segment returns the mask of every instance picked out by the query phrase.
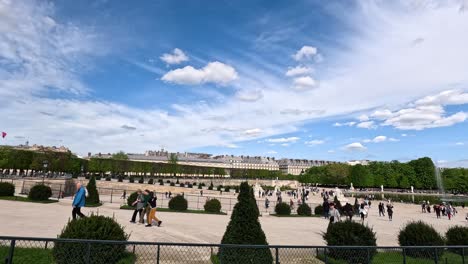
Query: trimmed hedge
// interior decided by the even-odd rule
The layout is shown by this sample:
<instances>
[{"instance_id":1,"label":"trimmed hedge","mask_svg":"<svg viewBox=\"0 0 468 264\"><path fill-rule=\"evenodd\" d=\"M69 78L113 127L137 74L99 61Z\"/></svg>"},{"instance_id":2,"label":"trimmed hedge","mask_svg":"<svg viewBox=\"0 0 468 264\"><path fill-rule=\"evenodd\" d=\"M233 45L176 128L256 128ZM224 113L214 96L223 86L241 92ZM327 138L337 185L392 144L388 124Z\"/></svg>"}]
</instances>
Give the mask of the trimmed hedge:
<instances>
[{"instance_id":1,"label":"trimmed hedge","mask_svg":"<svg viewBox=\"0 0 468 264\"><path fill-rule=\"evenodd\" d=\"M11 183L4 182L0 182L0 196L14 196L15 190L15 185Z\"/></svg>"},{"instance_id":2,"label":"trimmed hedge","mask_svg":"<svg viewBox=\"0 0 468 264\"><path fill-rule=\"evenodd\" d=\"M421 221L408 223L400 232L398 236L399 246L440 246L444 245L444 240L440 234L431 226ZM407 249L406 252L408 256L419 258L435 259L436 255L440 258L443 253L442 249L438 250L430 249Z\"/></svg>"},{"instance_id":3,"label":"trimmed hedge","mask_svg":"<svg viewBox=\"0 0 468 264\"><path fill-rule=\"evenodd\" d=\"M127 205L129 206L133 206L132 204L136 201L138 197L138 193L136 192L134 192L130 194L127 199Z\"/></svg>"},{"instance_id":4,"label":"trimmed hedge","mask_svg":"<svg viewBox=\"0 0 468 264\"><path fill-rule=\"evenodd\" d=\"M122 227L113 219L109 217L92 215L89 217L76 219L69 222L62 231L58 238L75 239L108 240L127 241L129 236L124 231ZM87 255L88 245L85 243L78 243L56 242L53 251L56 264L82 264L87 263ZM127 255L125 245L121 245L100 243L93 244L89 256L92 263L117 263Z\"/></svg>"},{"instance_id":5,"label":"trimmed hedge","mask_svg":"<svg viewBox=\"0 0 468 264\"><path fill-rule=\"evenodd\" d=\"M207 200L204 206L204 210L208 212L217 213L219 213L221 210L222 206L219 200L217 199L209 199L211 200Z\"/></svg>"},{"instance_id":6,"label":"trimmed hedge","mask_svg":"<svg viewBox=\"0 0 468 264\"><path fill-rule=\"evenodd\" d=\"M283 203L278 203L275 207L275 213L278 215L289 215L291 214L291 210L290 206L286 203L282 202Z\"/></svg>"},{"instance_id":7,"label":"trimmed hedge","mask_svg":"<svg viewBox=\"0 0 468 264\"><path fill-rule=\"evenodd\" d=\"M350 221L346 221L329 224L326 232L323 237L328 246L376 246L376 239L375 234L372 229L359 223ZM368 263L368 253L371 261L376 253L376 249L366 250L368 249L352 249L330 248L327 253L329 257L336 259L344 260L348 263Z\"/></svg>"},{"instance_id":8,"label":"trimmed hedge","mask_svg":"<svg viewBox=\"0 0 468 264\"><path fill-rule=\"evenodd\" d=\"M182 211L186 211L188 207L188 203L186 199L182 196L181 195L177 195L170 200L168 205L171 210Z\"/></svg>"},{"instance_id":9,"label":"trimmed hedge","mask_svg":"<svg viewBox=\"0 0 468 264\"><path fill-rule=\"evenodd\" d=\"M324 213L324 209L322 205L319 205L315 207L314 210L314 214L317 215L323 215Z\"/></svg>"},{"instance_id":10,"label":"trimmed hedge","mask_svg":"<svg viewBox=\"0 0 468 264\"><path fill-rule=\"evenodd\" d=\"M298 215L309 216L313 215L312 214L312 212L310 206L304 203L305 204L302 204L298 207L297 212Z\"/></svg>"},{"instance_id":11,"label":"trimmed hedge","mask_svg":"<svg viewBox=\"0 0 468 264\"><path fill-rule=\"evenodd\" d=\"M49 199L52 195L52 191L50 187L42 184L38 184L34 186L33 186L29 192L28 197L30 199L36 201L45 201Z\"/></svg>"},{"instance_id":12,"label":"trimmed hedge","mask_svg":"<svg viewBox=\"0 0 468 264\"><path fill-rule=\"evenodd\" d=\"M456 246L459 245L468 245L468 227L464 226L453 226L448 229L446 233L446 245ZM458 254L462 254L462 250L460 249L448 249L451 251Z\"/></svg>"},{"instance_id":13,"label":"trimmed hedge","mask_svg":"<svg viewBox=\"0 0 468 264\"><path fill-rule=\"evenodd\" d=\"M148 180L148 184L154 184L154 182L153 178L151 178Z\"/></svg>"}]
</instances>

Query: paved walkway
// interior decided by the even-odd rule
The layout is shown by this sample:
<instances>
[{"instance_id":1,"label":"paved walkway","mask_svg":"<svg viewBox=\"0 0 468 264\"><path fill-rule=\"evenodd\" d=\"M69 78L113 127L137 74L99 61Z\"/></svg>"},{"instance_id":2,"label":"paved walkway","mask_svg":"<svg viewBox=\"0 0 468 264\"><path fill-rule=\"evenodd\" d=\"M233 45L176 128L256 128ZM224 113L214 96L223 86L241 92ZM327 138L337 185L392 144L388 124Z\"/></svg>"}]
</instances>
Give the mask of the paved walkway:
<instances>
[{"instance_id":1,"label":"paved walkway","mask_svg":"<svg viewBox=\"0 0 468 264\"><path fill-rule=\"evenodd\" d=\"M98 208L83 208L82 210L86 215L92 212L115 217L118 222L124 226L127 233L131 234L130 240L139 241L182 242L209 243L219 243L230 219L230 215L210 215L162 212L157 214L163 222L162 227L145 227L141 225L129 223L132 211L118 209L119 204L105 204ZM71 216L71 200L62 200L58 203L48 204L42 204L7 201L0 200L0 235L43 237L56 237L60 232ZM468 225L464 218L468 210L459 208L459 214L451 221L445 219L436 219L435 214L426 214L420 213L420 206L415 205L395 203L394 221L390 222L385 217L378 217L378 212L376 206L371 209L370 216L365 222L374 229L377 235L377 244L383 246L398 246L397 235L403 224L411 220L422 220L431 224L443 234L449 226L458 225ZM326 229L328 223L325 219L312 217L308 218L280 218L267 215L259 219L270 244L305 245L325 245L321 235Z\"/></svg>"}]
</instances>

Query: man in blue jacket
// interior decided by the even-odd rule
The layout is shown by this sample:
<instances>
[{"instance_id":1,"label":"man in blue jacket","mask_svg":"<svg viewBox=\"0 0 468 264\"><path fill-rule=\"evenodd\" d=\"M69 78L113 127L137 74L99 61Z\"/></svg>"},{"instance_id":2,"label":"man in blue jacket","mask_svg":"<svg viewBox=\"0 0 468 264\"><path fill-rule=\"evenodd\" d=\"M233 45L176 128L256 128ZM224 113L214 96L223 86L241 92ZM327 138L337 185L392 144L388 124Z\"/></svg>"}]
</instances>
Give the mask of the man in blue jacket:
<instances>
[{"instance_id":1,"label":"man in blue jacket","mask_svg":"<svg viewBox=\"0 0 468 264\"><path fill-rule=\"evenodd\" d=\"M73 219L76 219L76 215L80 216L81 217L85 217L85 215L81 213L81 206L82 208L85 204L86 192L84 185L83 187L80 182L77 182L76 185L77 191L74 197L74 199L72 205L73 206L72 215Z\"/></svg>"}]
</instances>

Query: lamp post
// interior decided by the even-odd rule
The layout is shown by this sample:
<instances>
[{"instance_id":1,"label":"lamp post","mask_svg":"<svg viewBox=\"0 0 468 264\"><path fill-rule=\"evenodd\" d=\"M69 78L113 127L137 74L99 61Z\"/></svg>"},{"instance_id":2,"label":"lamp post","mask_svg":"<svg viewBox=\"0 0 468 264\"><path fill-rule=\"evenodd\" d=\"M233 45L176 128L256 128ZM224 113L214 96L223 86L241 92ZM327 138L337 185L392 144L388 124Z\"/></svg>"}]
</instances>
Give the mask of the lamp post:
<instances>
[{"instance_id":1,"label":"lamp post","mask_svg":"<svg viewBox=\"0 0 468 264\"><path fill-rule=\"evenodd\" d=\"M47 171L48 166L48 162L49 161L45 160L43 162L44 173L43 174L43 179L42 183L44 184L44 180L45 174Z\"/></svg>"}]
</instances>

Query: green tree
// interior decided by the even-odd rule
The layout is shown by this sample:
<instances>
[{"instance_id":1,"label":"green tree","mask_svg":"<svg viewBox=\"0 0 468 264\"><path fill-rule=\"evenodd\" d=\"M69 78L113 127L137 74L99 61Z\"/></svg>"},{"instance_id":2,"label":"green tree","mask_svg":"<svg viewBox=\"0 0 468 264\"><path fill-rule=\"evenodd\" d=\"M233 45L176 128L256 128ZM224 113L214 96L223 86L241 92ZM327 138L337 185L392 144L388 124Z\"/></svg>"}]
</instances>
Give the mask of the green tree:
<instances>
[{"instance_id":1,"label":"green tree","mask_svg":"<svg viewBox=\"0 0 468 264\"><path fill-rule=\"evenodd\" d=\"M125 152L121 151L118 152L113 154L112 155L112 159L119 160L128 160L128 156Z\"/></svg>"},{"instance_id":2,"label":"green tree","mask_svg":"<svg viewBox=\"0 0 468 264\"><path fill-rule=\"evenodd\" d=\"M238 201L233 210L230 221L221 242L223 244L237 244L260 245L268 245L265 235L258 220L259 212L252 189L246 181L240 184L240 192L238 196ZM220 248L218 256L221 263L247 263L252 264L256 263L263 264L271 264L273 260L270 250L266 248L251 249L245 248Z\"/></svg>"},{"instance_id":3,"label":"green tree","mask_svg":"<svg viewBox=\"0 0 468 264\"><path fill-rule=\"evenodd\" d=\"M170 163L170 171L175 177L179 170L178 159L177 154L173 153L171 153L170 156L169 165Z\"/></svg>"},{"instance_id":4,"label":"green tree","mask_svg":"<svg viewBox=\"0 0 468 264\"><path fill-rule=\"evenodd\" d=\"M96 205L100 203L99 193L98 193L96 185L96 181L94 176L92 176L86 188L88 191L88 196L86 199L86 205Z\"/></svg>"},{"instance_id":5,"label":"green tree","mask_svg":"<svg viewBox=\"0 0 468 264\"><path fill-rule=\"evenodd\" d=\"M369 187L373 186L373 179L367 166L364 166L360 164L359 164L352 166L350 174L350 182L352 182L354 186L361 187Z\"/></svg>"},{"instance_id":6,"label":"green tree","mask_svg":"<svg viewBox=\"0 0 468 264\"><path fill-rule=\"evenodd\" d=\"M424 188L429 189L436 188L435 169L434 163L431 159L427 157L423 157L415 160L413 160L408 163L413 169L414 170L417 181L415 183L415 187L420 188Z\"/></svg>"}]
</instances>

